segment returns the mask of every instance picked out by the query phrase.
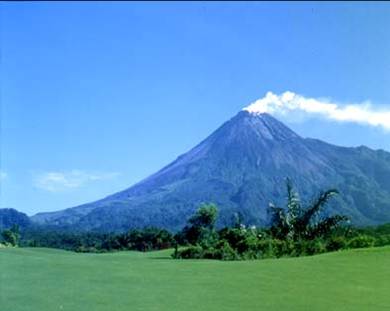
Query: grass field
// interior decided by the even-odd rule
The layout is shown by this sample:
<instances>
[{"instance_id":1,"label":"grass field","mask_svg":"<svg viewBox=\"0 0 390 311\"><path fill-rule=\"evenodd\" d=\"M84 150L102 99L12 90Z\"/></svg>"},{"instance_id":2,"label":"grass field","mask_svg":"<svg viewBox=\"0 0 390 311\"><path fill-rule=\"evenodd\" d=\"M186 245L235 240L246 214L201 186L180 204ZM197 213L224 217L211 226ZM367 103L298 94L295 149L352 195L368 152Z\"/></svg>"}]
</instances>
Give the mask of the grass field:
<instances>
[{"instance_id":1,"label":"grass field","mask_svg":"<svg viewBox=\"0 0 390 311\"><path fill-rule=\"evenodd\" d=\"M390 310L390 247L382 248L355 250L309 257L257 261L235 262L205 261L187 261L173 260L169 258L170 251L148 253L126 252L107 254L80 254L50 249L21 248L17 249L0 249L0 311L44 311L65 310L78 311L120 310L135 311L214 310Z\"/></svg>"}]
</instances>

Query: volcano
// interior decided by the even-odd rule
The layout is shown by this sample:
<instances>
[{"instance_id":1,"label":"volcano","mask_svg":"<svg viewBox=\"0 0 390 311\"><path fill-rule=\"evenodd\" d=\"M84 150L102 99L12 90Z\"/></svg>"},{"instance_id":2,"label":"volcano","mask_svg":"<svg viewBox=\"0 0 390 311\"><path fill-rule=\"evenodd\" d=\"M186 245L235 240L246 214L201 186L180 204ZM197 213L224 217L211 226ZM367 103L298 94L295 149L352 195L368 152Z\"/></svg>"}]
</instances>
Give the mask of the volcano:
<instances>
[{"instance_id":1,"label":"volcano","mask_svg":"<svg viewBox=\"0 0 390 311\"><path fill-rule=\"evenodd\" d=\"M267 208L270 202L282 205L285 200L285 179L289 177L300 192L303 200L310 200L312 195L320 190L328 188L337 188L341 194L329 207L329 213L337 213L349 216L352 222L359 225L377 224L390 221L390 153L380 150L373 150L363 146L354 148L336 146L314 139L302 138L282 123L269 114L242 111L224 124L198 145L156 173L129 188L94 202L52 213L40 213L32 217L33 222L85 230L118 231L149 226L155 226L175 230L181 229L190 215L203 203L215 203L219 209L219 226L231 225L233 213L240 213L245 223L264 226L268 223Z\"/></svg>"}]
</instances>

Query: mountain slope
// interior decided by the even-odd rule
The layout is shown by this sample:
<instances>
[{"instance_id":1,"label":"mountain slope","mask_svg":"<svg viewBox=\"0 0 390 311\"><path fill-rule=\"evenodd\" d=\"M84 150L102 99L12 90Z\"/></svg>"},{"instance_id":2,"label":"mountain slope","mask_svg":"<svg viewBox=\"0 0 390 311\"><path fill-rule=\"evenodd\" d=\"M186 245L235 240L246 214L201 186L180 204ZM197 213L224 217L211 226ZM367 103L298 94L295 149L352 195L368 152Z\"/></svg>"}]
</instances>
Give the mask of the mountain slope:
<instances>
[{"instance_id":1,"label":"mountain slope","mask_svg":"<svg viewBox=\"0 0 390 311\"><path fill-rule=\"evenodd\" d=\"M11 228L13 225L17 225L21 228L25 228L29 226L31 222L28 216L25 214L14 209L10 208L4 208L0 209L0 231Z\"/></svg>"},{"instance_id":2,"label":"mountain slope","mask_svg":"<svg viewBox=\"0 0 390 311\"><path fill-rule=\"evenodd\" d=\"M81 229L118 230L152 225L174 229L180 229L187 219L202 202L213 202L219 205L221 225L230 224L233 212L240 212L248 223L263 225L267 223L267 207L270 201L282 203L285 196L285 177L291 177L305 199L310 199L310 195L323 188L336 187L342 191L342 196L330 207L330 211L346 214L357 224L371 224L390 221L390 153L383 151L375 151L365 147L353 148L338 147L313 139L303 139L283 124L268 114L253 114L243 110L198 145L155 174L129 188L98 201L62 211L35 215L32 220L36 222L76 227Z\"/></svg>"}]
</instances>

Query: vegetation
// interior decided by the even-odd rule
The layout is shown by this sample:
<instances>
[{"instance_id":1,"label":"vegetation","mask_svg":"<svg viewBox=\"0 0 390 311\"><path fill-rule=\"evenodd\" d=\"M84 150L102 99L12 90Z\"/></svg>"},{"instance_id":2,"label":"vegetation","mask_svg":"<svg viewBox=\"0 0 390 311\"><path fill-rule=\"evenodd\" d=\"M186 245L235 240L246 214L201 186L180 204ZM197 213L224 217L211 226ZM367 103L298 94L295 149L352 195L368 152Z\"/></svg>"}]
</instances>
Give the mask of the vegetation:
<instances>
[{"instance_id":1,"label":"vegetation","mask_svg":"<svg viewBox=\"0 0 390 311\"><path fill-rule=\"evenodd\" d=\"M0 300L1 310L24 311L38 310L43 311L62 310L83 311L87 310L102 311L110 310L121 311L133 310L154 311L174 311L178 310L207 311L298 310L334 311L349 310L390 310L390 267L389 263L390 247L375 248L343 251L315 256L274 260L244 261L223 262L214 260L173 260L169 258L170 250L143 253L137 252L120 252L103 254L77 253L51 249L29 248L12 248L0 249L1 275L1 291Z\"/></svg>"},{"instance_id":2,"label":"vegetation","mask_svg":"<svg viewBox=\"0 0 390 311\"><path fill-rule=\"evenodd\" d=\"M189 246L174 253L172 257L185 259L192 258L204 258L230 260L243 259L253 259L291 255L314 254L326 251L326 245L318 239L329 235L344 218L338 215L314 222L313 218L320 212L323 207L337 191L331 190L321 193L311 206L304 209L301 204L298 194L294 191L291 181L287 180L287 208L281 208L271 205L270 209L271 215L271 228L267 230L252 227L248 228L240 222L238 216L235 228L225 228L217 232L214 227L217 216L217 208L213 205L204 205L190 218L189 223L178 236L178 241Z\"/></svg>"},{"instance_id":3,"label":"vegetation","mask_svg":"<svg viewBox=\"0 0 390 311\"><path fill-rule=\"evenodd\" d=\"M324 208L331 198L339 193L336 189L331 189L320 193L307 208L303 206L290 180L287 180L287 205L283 208L270 204L271 227L267 229L246 226L240 223L240 217L236 217L237 221L235 227L227 228L217 231L214 225L217 217L217 210L215 205L203 205L189 221L189 224L176 236L176 240L185 248L176 249L172 256L174 258L186 259L195 258L230 260L240 260L282 257L287 256L294 256L311 255L348 248L357 248L388 245L390 241L390 226L376 229L354 229L346 224L347 218L341 215L336 215L325 217L323 213Z\"/></svg>"},{"instance_id":4,"label":"vegetation","mask_svg":"<svg viewBox=\"0 0 390 311\"><path fill-rule=\"evenodd\" d=\"M200 259L239 260L273 258L310 255L350 248L359 248L390 245L390 224L376 227L360 228L353 228L345 222L346 218L339 215L324 217L324 208L331 198L338 194L337 190L322 191L306 208L302 203L290 180L287 180L287 202L284 208L271 205L269 210L270 214L271 224L270 228L260 228L244 225L239 214L235 215L234 225L217 230L215 225L218 217L218 208L213 204L203 204L188 221L187 225L179 232L174 235L167 230L156 228L136 229L123 233L74 232L54 230L47 227L28 225L19 232L19 226L15 225L2 231L0 242L7 246L42 247L57 248L79 252L106 252L124 250L150 251L170 248L174 247L173 258L184 259ZM11 210L6 213L18 216Z\"/></svg>"},{"instance_id":5,"label":"vegetation","mask_svg":"<svg viewBox=\"0 0 390 311\"><path fill-rule=\"evenodd\" d=\"M2 231L0 238L0 243L10 246L35 247L48 247L83 252L101 253L126 250L149 251L165 249L175 247L173 257L186 259L197 258L228 260L271 258L290 256L310 255L323 252L335 251L342 249L390 245L390 224L375 227L357 228L343 226L333 230L331 235L311 240L286 240L275 238L272 234L274 228L265 229L250 227L240 224L239 217L234 227L217 230L214 226L218 211L214 205L204 205L191 219L188 226L174 236L168 231L155 228L149 228L142 230L133 230L120 234L84 233L66 232L40 228L31 228L19 231L17 226Z\"/></svg>"},{"instance_id":6,"label":"vegetation","mask_svg":"<svg viewBox=\"0 0 390 311\"><path fill-rule=\"evenodd\" d=\"M287 204L286 208L277 207L272 204L270 205L270 209L272 220L271 234L275 238L283 240L297 241L302 240L311 240L329 235L341 222L347 220L345 216L336 215L322 219L316 221L315 216L317 216L332 197L338 194L336 188L321 192L315 200L307 208L303 208L298 194L294 189L291 181L287 178Z\"/></svg>"},{"instance_id":7,"label":"vegetation","mask_svg":"<svg viewBox=\"0 0 390 311\"><path fill-rule=\"evenodd\" d=\"M18 246L20 238L20 234L19 227L18 225L14 225L9 229L4 230L1 232L2 242L7 246Z\"/></svg>"},{"instance_id":8,"label":"vegetation","mask_svg":"<svg viewBox=\"0 0 390 311\"><path fill-rule=\"evenodd\" d=\"M155 228L148 228L141 230L131 230L125 233L117 234L113 233L75 232L60 231L49 229L45 229L41 227L34 227L22 232L21 246L30 247L46 247L63 249L68 250L72 250L78 252L103 252L125 250L150 251L164 249L173 247L174 243L173 235L166 230Z\"/></svg>"}]
</instances>

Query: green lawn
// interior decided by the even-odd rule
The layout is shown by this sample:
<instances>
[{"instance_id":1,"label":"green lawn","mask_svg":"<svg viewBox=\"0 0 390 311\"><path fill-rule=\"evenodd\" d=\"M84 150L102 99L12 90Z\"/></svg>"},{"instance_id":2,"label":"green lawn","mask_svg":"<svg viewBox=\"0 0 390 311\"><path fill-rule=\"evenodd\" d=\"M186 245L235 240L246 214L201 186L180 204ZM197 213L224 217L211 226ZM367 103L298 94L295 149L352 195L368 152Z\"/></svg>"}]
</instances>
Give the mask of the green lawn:
<instances>
[{"instance_id":1,"label":"green lawn","mask_svg":"<svg viewBox=\"0 0 390 311\"><path fill-rule=\"evenodd\" d=\"M390 310L390 247L348 251L309 257L256 261L236 262L204 261L199 260L183 261L170 259L167 251L150 253L124 252L109 254L80 254L58 250L25 248L13 249L0 249L0 311L52 311L56 310L87 311L105 310L109 311L130 310L183 311L234 310Z\"/></svg>"}]
</instances>

